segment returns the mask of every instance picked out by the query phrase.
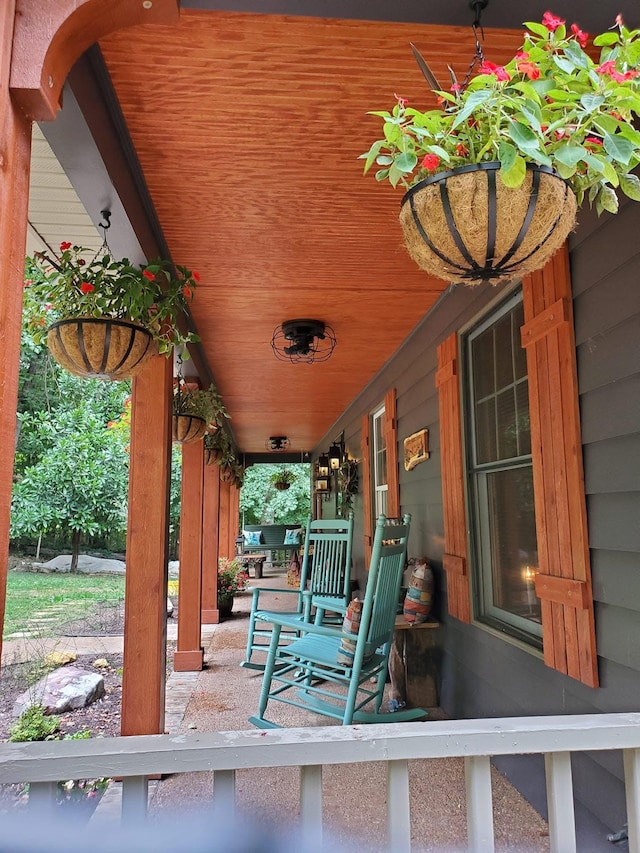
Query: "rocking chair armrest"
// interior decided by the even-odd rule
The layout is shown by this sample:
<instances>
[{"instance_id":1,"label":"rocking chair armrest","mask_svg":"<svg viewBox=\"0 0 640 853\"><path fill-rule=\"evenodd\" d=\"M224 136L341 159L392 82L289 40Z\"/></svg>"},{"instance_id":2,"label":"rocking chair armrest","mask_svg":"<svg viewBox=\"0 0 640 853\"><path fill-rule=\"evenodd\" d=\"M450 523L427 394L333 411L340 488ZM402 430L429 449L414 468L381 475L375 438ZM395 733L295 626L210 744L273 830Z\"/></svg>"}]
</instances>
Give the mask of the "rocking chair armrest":
<instances>
[{"instance_id":1,"label":"rocking chair armrest","mask_svg":"<svg viewBox=\"0 0 640 853\"><path fill-rule=\"evenodd\" d=\"M294 629L305 634L311 634L339 639L346 639L356 642L358 635L345 632L339 628L314 624L316 623L303 621L299 618L269 612L269 622L280 627ZM261 618L258 613L256 618Z\"/></svg>"},{"instance_id":2,"label":"rocking chair armrest","mask_svg":"<svg viewBox=\"0 0 640 853\"><path fill-rule=\"evenodd\" d=\"M298 589L294 589L261 587L249 587L245 588L253 593L258 593L264 592L271 593L280 594L284 593L289 595L294 594L299 596L302 592Z\"/></svg>"}]
</instances>

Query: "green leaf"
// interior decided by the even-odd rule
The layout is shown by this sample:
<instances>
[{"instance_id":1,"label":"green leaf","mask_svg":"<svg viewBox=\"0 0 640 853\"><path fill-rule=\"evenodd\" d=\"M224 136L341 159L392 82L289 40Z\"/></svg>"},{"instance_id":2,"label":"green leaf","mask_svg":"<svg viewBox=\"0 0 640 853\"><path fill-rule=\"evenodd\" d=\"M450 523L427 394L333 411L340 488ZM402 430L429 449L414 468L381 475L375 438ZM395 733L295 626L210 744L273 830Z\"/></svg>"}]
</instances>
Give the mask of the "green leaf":
<instances>
[{"instance_id":1,"label":"green leaf","mask_svg":"<svg viewBox=\"0 0 640 853\"><path fill-rule=\"evenodd\" d=\"M607 32L609 33L604 33L597 36L593 39L594 46L607 46L615 44L619 42L619 37L617 33L611 32Z\"/></svg>"},{"instance_id":2,"label":"green leaf","mask_svg":"<svg viewBox=\"0 0 640 853\"><path fill-rule=\"evenodd\" d=\"M544 25L538 22L525 22L524 26L533 33L546 39L548 39L549 35L549 31Z\"/></svg>"},{"instance_id":3,"label":"green leaf","mask_svg":"<svg viewBox=\"0 0 640 853\"><path fill-rule=\"evenodd\" d=\"M570 179L574 175L576 171L576 167L574 166L567 165L559 161L554 164L556 169L556 170L561 177L566 180Z\"/></svg>"},{"instance_id":4,"label":"green leaf","mask_svg":"<svg viewBox=\"0 0 640 853\"><path fill-rule=\"evenodd\" d=\"M615 160L625 165L628 165L634 152L634 148L631 142L619 134L605 134L603 141L605 151Z\"/></svg>"},{"instance_id":5,"label":"green leaf","mask_svg":"<svg viewBox=\"0 0 640 853\"><path fill-rule=\"evenodd\" d=\"M379 155L376 159L376 164L382 166L389 166L393 163L393 158L388 155Z\"/></svg>"},{"instance_id":6,"label":"green leaf","mask_svg":"<svg viewBox=\"0 0 640 853\"><path fill-rule=\"evenodd\" d=\"M493 94L492 90L485 89L471 92L465 104L465 105L456 117L451 127L454 129L467 119L480 105L485 103Z\"/></svg>"},{"instance_id":7,"label":"green leaf","mask_svg":"<svg viewBox=\"0 0 640 853\"><path fill-rule=\"evenodd\" d=\"M515 147L510 143L504 141L499 144L498 156L501 163L501 170L504 174L513 168L516 159L518 155Z\"/></svg>"},{"instance_id":8,"label":"green leaf","mask_svg":"<svg viewBox=\"0 0 640 853\"><path fill-rule=\"evenodd\" d=\"M599 214L605 210L614 214L618 212L618 199L615 191L611 188L606 186L602 186L596 198L596 209Z\"/></svg>"},{"instance_id":9,"label":"green leaf","mask_svg":"<svg viewBox=\"0 0 640 853\"><path fill-rule=\"evenodd\" d=\"M517 187L521 185L526 175L526 162L523 158L516 154L515 158L510 168L505 170L503 162L500 172L504 184L509 187Z\"/></svg>"},{"instance_id":10,"label":"green leaf","mask_svg":"<svg viewBox=\"0 0 640 853\"><path fill-rule=\"evenodd\" d=\"M636 175L630 174L620 175L620 186L625 195L636 201L640 201L640 180Z\"/></svg>"},{"instance_id":11,"label":"green leaf","mask_svg":"<svg viewBox=\"0 0 640 853\"><path fill-rule=\"evenodd\" d=\"M586 69L590 69L592 62L576 40L570 40L565 47L565 55L569 56L575 67Z\"/></svg>"},{"instance_id":12,"label":"green leaf","mask_svg":"<svg viewBox=\"0 0 640 853\"><path fill-rule=\"evenodd\" d=\"M364 167L364 173L367 173L371 167L384 144L384 141L380 140L373 143L370 149L366 154L360 155L361 159L366 157L366 161Z\"/></svg>"},{"instance_id":13,"label":"green leaf","mask_svg":"<svg viewBox=\"0 0 640 853\"><path fill-rule=\"evenodd\" d=\"M576 67L574 63L569 60L557 55L553 55L553 60L555 64L560 70L569 75L572 74Z\"/></svg>"},{"instance_id":14,"label":"green leaf","mask_svg":"<svg viewBox=\"0 0 640 853\"><path fill-rule=\"evenodd\" d=\"M589 113L597 111L605 101L605 97L603 95L585 94L580 98L580 102L584 109Z\"/></svg>"},{"instance_id":15,"label":"green leaf","mask_svg":"<svg viewBox=\"0 0 640 853\"><path fill-rule=\"evenodd\" d=\"M412 172L415 168L418 162L416 154L413 152L403 152L395 159L394 166L400 173L407 174Z\"/></svg>"},{"instance_id":16,"label":"green leaf","mask_svg":"<svg viewBox=\"0 0 640 853\"><path fill-rule=\"evenodd\" d=\"M585 153L585 149L579 146L568 144L563 144L554 153L554 159L565 165L574 169L578 162L583 159Z\"/></svg>"},{"instance_id":17,"label":"green leaf","mask_svg":"<svg viewBox=\"0 0 640 853\"><path fill-rule=\"evenodd\" d=\"M375 174L375 177L376 181L381 181L386 180L389 176L389 169L380 169L382 170L378 170Z\"/></svg>"}]
</instances>

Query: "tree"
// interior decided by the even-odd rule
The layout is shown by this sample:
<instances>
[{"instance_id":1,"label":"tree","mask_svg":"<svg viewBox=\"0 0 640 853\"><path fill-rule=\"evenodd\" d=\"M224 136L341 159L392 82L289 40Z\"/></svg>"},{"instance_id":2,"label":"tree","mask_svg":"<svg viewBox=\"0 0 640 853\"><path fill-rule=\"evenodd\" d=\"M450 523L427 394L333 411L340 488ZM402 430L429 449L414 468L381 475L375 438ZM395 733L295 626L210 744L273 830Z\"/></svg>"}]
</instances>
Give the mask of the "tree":
<instances>
[{"instance_id":1,"label":"tree","mask_svg":"<svg viewBox=\"0 0 640 853\"><path fill-rule=\"evenodd\" d=\"M245 523L301 523L310 515L311 501L310 465L306 463L283 465L259 464L250 466L246 469L244 482L240 494L240 509ZM272 475L279 469L284 468L293 472L296 478L287 491L278 491L271 481Z\"/></svg>"}]
</instances>

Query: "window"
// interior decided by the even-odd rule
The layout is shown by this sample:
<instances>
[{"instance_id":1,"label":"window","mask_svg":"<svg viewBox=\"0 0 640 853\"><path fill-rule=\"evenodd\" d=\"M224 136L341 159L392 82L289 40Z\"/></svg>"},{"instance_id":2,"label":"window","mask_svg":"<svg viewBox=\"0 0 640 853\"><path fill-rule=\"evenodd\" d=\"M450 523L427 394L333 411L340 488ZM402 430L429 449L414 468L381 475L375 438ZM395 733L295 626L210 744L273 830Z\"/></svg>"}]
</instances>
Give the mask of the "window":
<instances>
[{"instance_id":1,"label":"window","mask_svg":"<svg viewBox=\"0 0 640 853\"><path fill-rule=\"evenodd\" d=\"M475 615L481 620L539 644L541 636L541 606L535 592L535 578L538 568L526 355L520 341L520 328L524 323L522 295L518 293L463 338L466 378L467 473L473 553L473 574L475 594Z\"/></svg>"},{"instance_id":2,"label":"window","mask_svg":"<svg viewBox=\"0 0 640 853\"><path fill-rule=\"evenodd\" d=\"M387 457L386 440L384 428L385 405L372 414L372 434L373 438L372 447L374 502L374 513L376 518L381 514L387 514L387 495L388 491L387 474Z\"/></svg>"}]
</instances>

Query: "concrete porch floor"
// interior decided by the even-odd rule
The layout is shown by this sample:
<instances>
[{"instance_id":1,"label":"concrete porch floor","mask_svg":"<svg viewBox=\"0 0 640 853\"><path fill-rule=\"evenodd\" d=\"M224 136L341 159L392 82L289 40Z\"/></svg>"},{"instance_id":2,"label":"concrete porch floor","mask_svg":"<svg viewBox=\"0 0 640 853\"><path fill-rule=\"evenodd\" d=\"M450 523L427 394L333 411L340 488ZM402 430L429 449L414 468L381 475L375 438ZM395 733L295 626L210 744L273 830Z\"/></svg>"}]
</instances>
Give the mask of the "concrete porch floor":
<instances>
[{"instance_id":1,"label":"concrete porch floor","mask_svg":"<svg viewBox=\"0 0 640 853\"><path fill-rule=\"evenodd\" d=\"M247 592L236 597L232 617L216 626L203 626L204 670L198 673L173 673L168 680L166 729L170 732L248 730L248 717L256 712L263 674L242 668L252 594ZM332 766L324 769L323 790L327 835L341 848L383 850L386 795L385 769L373 763L358 767ZM456 851L466 849L465 787L463 761L455 759L411 762L411 789L412 830L415 851ZM242 825L251 824L275 834L293 830L299 815L297 768L237 772L237 810ZM496 849L534 852L550 850L546 823L501 774L493 770L493 782ZM185 817L185 811L193 812L194 820L211 811L213 799L213 775L207 772L170 776L150 785L150 813L162 818ZM278 722L288 726L311 726L332 724L328 719L278 704ZM112 785L92 818L92 825L109 818L119 807L119 785ZM264 587L286 588L286 570L266 568L264 579L250 583ZM275 592L268 606L283 609L282 596ZM440 709L432 709L432 719L443 718Z\"/></svg>"}]
</instances>

